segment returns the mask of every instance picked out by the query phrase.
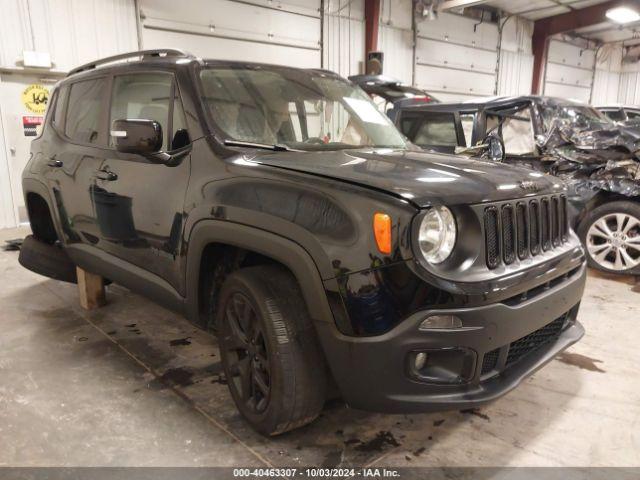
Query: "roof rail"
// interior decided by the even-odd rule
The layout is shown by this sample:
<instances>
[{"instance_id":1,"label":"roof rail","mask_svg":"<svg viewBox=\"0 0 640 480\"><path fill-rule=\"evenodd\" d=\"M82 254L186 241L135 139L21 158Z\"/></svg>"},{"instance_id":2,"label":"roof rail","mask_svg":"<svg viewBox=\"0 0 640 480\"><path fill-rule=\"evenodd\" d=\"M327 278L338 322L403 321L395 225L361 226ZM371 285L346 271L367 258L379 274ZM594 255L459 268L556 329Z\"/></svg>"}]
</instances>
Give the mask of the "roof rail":
<instances>
[{"instance_id":1,"label":"roof rail","mask_svg":"<svg viewBox=\"0 0 640 480\"><path fill-rule=\"evenodd\" d=\"M100 59L80 66L70 70L67 76L70 76L78 73L96 68L97 66L118 61L136 57L140 57L141 60L152 57L172 57L197 58L192 54L180 49L153 49L151 50L146 50L130 52L116 55Z\"/></svg>"}]
</instances>

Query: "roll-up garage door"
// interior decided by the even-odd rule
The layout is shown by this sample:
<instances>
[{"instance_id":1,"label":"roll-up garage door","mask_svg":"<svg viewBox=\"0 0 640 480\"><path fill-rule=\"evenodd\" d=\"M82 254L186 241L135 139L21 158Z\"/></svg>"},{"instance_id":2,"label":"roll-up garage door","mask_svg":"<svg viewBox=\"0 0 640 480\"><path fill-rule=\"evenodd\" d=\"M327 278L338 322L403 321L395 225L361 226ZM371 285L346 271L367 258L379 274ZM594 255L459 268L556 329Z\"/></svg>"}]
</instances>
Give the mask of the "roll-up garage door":
<instances>
[{"instance_id":1,"label":"roll-up garage door","mask_svg":"<svg viewBox=\"0 0 640 480\"><path fill-rule=\"evenodd\" d=\"M271 0L182 0L178 9L174 0L142 0L140 4L141 14L142 40L144 48L181 48L203 58L209 58L281 64L305 68L319 68L321 64L321 51L320 47L321 31L320 0L290 0L286 2Z\"/></svg>"},{"instance_id":2,"label":"roll-up garage door","mask_svg":"<svg viewBox=\"0 0 640 480\"><path fill-rule=\"evenodd\" d=\"M417 35L415 76L416 84L443 100L464 100L469 98L493 95L496 82L496 69L498 36L497 25L457 15L441 13L437 21L421 21L417 23Z\"/></svg>"},{"instance_id":3,"label":"roll-up garage door","mask_svg":"<svg viewBox=\"0 0 640 480\"><path fill-rule=\"evenodd\" d=\"M544 95L563 98L579 100L585 102L589 102L595 57L595 50L584 48L552 38L549 44L544 82Z\"/></svg>"}]
</instances>

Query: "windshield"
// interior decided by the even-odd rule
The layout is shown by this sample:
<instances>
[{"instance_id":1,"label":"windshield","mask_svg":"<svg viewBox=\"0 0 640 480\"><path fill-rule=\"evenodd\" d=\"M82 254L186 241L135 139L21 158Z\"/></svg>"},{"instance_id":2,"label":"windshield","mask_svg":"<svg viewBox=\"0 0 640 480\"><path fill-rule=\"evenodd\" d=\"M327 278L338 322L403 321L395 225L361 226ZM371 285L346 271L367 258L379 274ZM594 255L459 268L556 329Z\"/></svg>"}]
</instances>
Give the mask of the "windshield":
<instances>
[{"instance_id":1,"label":"windshield","mask_svg":"<svg viewBox=\"0 0 640 480\"><path fill-rule=\"evenodd\" d=\"M556 107L548 106L544 106L542 111L545 124L548 128L556 117L562 121L568 122L574 126L581 129L594 129L601 128L612 123L605 115L591 107L585 106L566 105Z\"/></svg>"},{"instance_id":2,"label":"windshield","mask_svg":"<svg viewBox=\"0 0 640 480\"><path fill-rule=\"evenodd\" d=\"M204 69L200 73L205 103L213 121L224 132L227 140L231 140L271 145L284 145L291 148L306 150L334 150L346 148L373 147L406 148L406 142L388 118L377 110L369 98L358 88L338 78L320 73L293 69L272 70L261 68L213 67Z\"/></svg>"}]
</instances>

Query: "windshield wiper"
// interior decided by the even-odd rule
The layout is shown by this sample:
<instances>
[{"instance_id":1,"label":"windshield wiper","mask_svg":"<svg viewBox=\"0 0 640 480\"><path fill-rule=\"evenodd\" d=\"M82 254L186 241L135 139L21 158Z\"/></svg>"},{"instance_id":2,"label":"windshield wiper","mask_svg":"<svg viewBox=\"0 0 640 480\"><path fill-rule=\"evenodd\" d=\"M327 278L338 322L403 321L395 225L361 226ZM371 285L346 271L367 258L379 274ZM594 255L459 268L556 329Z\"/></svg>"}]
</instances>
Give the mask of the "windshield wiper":
<instances>
[{"instance_id":1,"label":"windshield wiper","mask_svg":"<svg viewBox=\"0 0 640 480\"><path fill-rule=\"evenodd\" d=\"M233 146L253 148L270 150L275 151L293 151L288 147L281 144L265 144L233 140L225 140L224 143L227 146Z\"/></svg>"}]
</instances>

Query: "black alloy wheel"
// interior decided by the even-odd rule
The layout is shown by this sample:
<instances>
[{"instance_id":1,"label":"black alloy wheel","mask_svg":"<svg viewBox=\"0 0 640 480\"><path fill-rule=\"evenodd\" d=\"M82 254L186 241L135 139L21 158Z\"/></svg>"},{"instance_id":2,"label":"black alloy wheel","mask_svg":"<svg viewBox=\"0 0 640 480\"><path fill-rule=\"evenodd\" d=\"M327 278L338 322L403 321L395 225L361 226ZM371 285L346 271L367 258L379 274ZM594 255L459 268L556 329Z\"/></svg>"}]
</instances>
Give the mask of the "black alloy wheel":
<instances>
[{"instance_id":1,"label":"black alloy wheel","mask_svg":"<svg viewBox=\"0 0 640 480\"><path fill-rule=\"evenodd\" d=\"M307 308L297 281L289 271L277 265L263 265L242 268L227 275L218 296L213 283L208 298L218 298L215 321L219 334L219 342L223 367L231 395L240 413L254 429L265 435L276 435L309 424L320 414L326 398L328 370Z\"/></svg>"},{"instance_id":2,"label":"black alloy wheel","mask_svg":"<svg viewBox=\"0 0 640 480\"><path fill-rule=\"evenodd\" d=\"M248 298L243 293L235 292L228 302L224 313L225 323L229 328L225 337L225 351L229 371L233 376L227 379L231 388L236 389L237 395L249 409L255 413L261 413L265 411L270 400L271 384L269 361L269 353L266 345L264 333L257 316L256 312Z\"/></svg>"}]
</instances>

